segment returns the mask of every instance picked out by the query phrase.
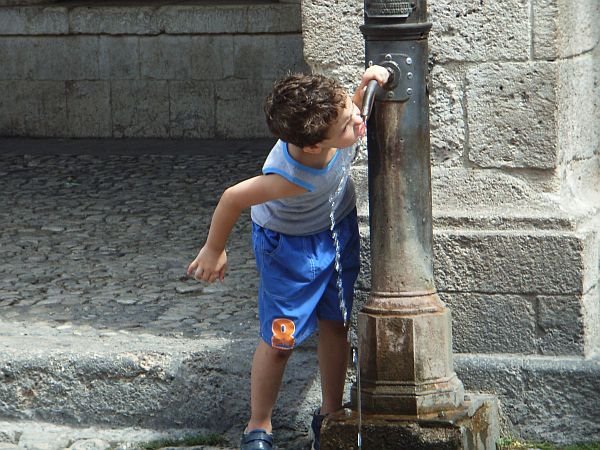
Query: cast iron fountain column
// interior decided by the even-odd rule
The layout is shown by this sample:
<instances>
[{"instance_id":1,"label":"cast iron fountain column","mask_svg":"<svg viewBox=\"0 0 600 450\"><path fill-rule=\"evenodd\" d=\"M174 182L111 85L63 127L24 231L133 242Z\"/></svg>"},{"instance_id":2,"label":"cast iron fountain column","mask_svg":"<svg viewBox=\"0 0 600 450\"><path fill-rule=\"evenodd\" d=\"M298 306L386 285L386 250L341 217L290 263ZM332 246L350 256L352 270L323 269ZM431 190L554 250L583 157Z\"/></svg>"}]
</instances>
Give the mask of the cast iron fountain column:
<instances>
[{"instance_id":1,"label":"cast iron fountain column","mask_svg":"<svg viewBox=\"0 0 600 450\"><path fill-rule=\"evenodd\" d=\"M366 39L366 60L368 65L375 64L383 65L394 73L392 81L377 93L368 125L368 149L371 261L371 295L358 316L362 409L373 412L421 416L426 414L457 409L462 404L464 396L463 387L453 369L450 313L437 294L433 274L431 175L428 91L428 33L432 25L427 20L426 0L409 2L365 0L365 24L360 28Z\"/></svg>"},{"instance_id":2,"label":"cast iron fountain column","mask_svg":"<svg viewBox=\"0 0 600 450\"><path fill-rule=\"evenodd\" d=\"M365 0L365 23L361 28L366 40L366 64L378 64L388 68L393 76L383 88L377 89L372 110L368 101L376 84L370 84L365 95L367 112L371 112L368 124L368 144L371 262L371 292L368 300L358 315L360 377L352 388L352 407L326 416L321 433L321 450L441 450L494 450L499 435L497 399L489 395L471 394L465 399L463 386L453 370L451 326L450 313L437 294L433 277L432 210L428 91L428 35L431 25L427 20L426 0L402 1Z\"/></svg>"}]
</instances>

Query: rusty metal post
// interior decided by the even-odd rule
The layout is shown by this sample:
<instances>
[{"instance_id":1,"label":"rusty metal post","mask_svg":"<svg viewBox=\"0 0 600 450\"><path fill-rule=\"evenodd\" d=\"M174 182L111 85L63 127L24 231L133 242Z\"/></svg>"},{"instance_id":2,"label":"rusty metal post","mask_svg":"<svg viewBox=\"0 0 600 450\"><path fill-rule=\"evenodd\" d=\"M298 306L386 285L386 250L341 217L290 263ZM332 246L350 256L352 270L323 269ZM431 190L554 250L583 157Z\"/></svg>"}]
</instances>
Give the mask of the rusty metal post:
<instances>
[{"instance_id":1,"label":"rusty metal post","mask_svg":"<svg viewBox=\"0 0 600 450\"><path fill-rule=\"evenodd\" d=\"M471 395L465 400L463 385L453 370L451 326L450 313L437 294L433 277L432 214L428 91L428 49L427 38L431 25L427 20L426 0L403 1L365 0L365 24L361 28L366 40L366 63L386 66L393 76L383 88L377 90L372 108L369 99L375 84L368 86L361 115L368 116L368 146L371 258L371 292L368 300L358 315L360 377L352 389L352 408L346 408L325 418L321 432L320 450L391 450L406 449L437 450L441 449L494 450L499 433L497 400L493 396Z\"/></svg>"},{"instance_id":2,"label":"rusty metal post","mask_svg":"<svg viewBox=\"0 0 600 450\"><path fill-rule=\"evenodd\" d=\"M453 369L450 313L437 294L433 277L432 214L428 91L428 34L432 24L427 21L427 0L417 0L410 2L365 0L365 24L360 27L366 41L366 63L383 65L394 73L393 81L377 93L368 125L368 149L372 293L358 316L359 325L361 392L352 394L361 396L363 410L374 413L421 416L460 408L464 398L463 386Z\"/></svg>"}]
</instances>

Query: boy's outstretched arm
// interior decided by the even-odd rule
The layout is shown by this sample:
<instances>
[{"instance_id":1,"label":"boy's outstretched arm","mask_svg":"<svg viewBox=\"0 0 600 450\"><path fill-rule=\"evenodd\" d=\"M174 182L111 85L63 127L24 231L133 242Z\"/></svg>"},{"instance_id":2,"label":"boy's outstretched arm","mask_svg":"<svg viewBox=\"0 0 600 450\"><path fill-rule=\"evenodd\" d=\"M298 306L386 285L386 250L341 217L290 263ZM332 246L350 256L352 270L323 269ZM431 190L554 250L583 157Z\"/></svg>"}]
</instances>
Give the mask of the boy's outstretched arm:
<instances>
[{"instance_id":1,"label":"boy's outstretched arm","mask_svg":"<svg viewBox=\"0 0 600 450\"><path fill-rule=\"evenodd\" d=\"M363 99L364 93L369 81L373 80L377 80L378 84L382 86L387 82L390 75L387 69L381 66L377 65L373 65L366 69L361 78L361 81L354 94L352 99L354 104L361 108Z\"/></svg>"},{"instance_id":2,"label":"boy's outstretched arm","mask_svg":"<svg viewBox=\"0 0 600 450\"><path fill-rule=\"evenodd\" d=\"M197 280L213 282L218 279L223 281L227 265L227 258L225 246L229 236L242 211L253 205L263 203L269 200L303 194L305 189L288 181L279 175L273 174L271 175L262 175L245 180L225 190L213 214L207 239L197 256L189 265L187 271L188 276L192 276Z\"/></svg>"}]
</instances>

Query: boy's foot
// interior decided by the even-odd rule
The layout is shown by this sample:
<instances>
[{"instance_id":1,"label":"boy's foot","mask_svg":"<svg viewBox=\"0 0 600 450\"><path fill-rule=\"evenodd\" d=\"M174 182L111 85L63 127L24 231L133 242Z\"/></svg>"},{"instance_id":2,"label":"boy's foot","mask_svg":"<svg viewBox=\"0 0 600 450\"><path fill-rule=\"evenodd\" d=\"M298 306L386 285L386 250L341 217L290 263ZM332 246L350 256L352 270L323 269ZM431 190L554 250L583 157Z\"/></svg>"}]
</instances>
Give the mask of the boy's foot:
<instances>
[{"instance_id":1,"label":"boy's foot","mask_svg":"<svg viewBox=\"0 0 600 450\"><path fill-rule=\"evenodd\" d=\"M311 425L310 434L312 442L311 450L320 450L320 435L322 423L326 415L321 415L319 407L313 414Z\"/></svg>"},{"instance_id":2,"label":"boy's foot","mask_svg":"<svg viewBox=\"0 0 600 450\"><path fill-rule=\"evenodd\" d=\"M256 429L243 434L241 439L240 450L270 450L274 449L273 442L273 435L269 433L262 429Z\"/></svg>"}]
</instances>

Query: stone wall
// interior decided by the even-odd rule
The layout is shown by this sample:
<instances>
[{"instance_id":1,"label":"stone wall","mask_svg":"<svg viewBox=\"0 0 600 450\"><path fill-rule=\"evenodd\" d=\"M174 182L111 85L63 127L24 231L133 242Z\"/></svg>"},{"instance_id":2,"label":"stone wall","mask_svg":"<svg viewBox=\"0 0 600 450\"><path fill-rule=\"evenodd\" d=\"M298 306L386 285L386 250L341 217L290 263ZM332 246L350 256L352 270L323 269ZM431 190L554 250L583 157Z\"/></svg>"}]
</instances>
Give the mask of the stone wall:
<instances>
[{"instance_id":1,"label":"stone wall","mask_svg":"<svg viewBox=\"0 0 600 450\"><path fill-rule=\"evenodd\" d=\"M273 80L286 71L303 68L300 5L296 2L277 3L251 2L223 3L217 6L199 2L147 2L148 7L130 2L118 2L109 7L96 2L45 2L43 6L21 1L0 8L0 136L128 138L133 137L192 138L236 138L263 137L268 135L262 112L263 99Z\"/></svg>"},{"instance_id":2,"label":"stone wall","mask_svg":"<svg viewBox=\"0 0 600 450\"><path fill-rule=\"evenodd\" d=\"M428 0L428 10L433 26L429 36L432 89L430 96L433 191L435 273L438 290L452 311L456 370L468 389L493 392L499 396L510 432L532 438L567 442L600 439L600 426L594 418L600 416L600 406L587 398L600 390L600 297L599 293L600 201L600 88L599 75L600 3L595 0L530 0L486 1ZM363 67L364 41L358 28L362 21L362 1L303 1L305 59L313 69L339 77L353 88ZM368 218L365 163L354 171L364 196L359 201L362 218ZM363 299L369 294L368 268L359 288ZM322 38L334 23L329 39ZM368 243L368 228L362 229Z\"/></svg>"}]
</instances>

